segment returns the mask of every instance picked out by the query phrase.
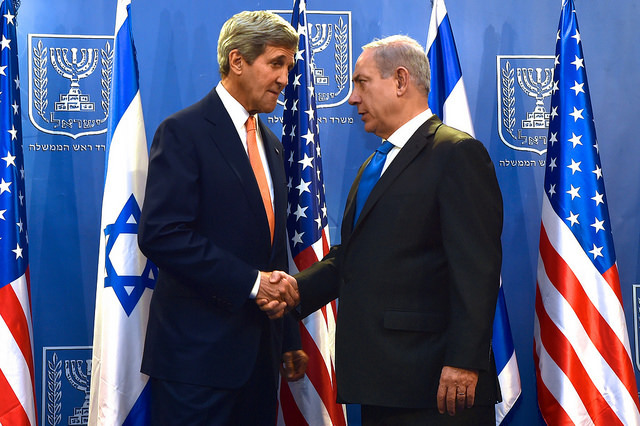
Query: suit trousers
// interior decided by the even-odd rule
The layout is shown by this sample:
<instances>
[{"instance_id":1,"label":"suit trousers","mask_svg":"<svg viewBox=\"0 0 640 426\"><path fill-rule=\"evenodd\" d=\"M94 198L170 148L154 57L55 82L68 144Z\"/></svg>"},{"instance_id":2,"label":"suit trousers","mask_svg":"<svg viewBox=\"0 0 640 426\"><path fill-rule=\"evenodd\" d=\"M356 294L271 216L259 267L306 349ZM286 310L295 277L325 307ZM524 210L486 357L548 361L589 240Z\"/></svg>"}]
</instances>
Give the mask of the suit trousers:
<instances>
[{"instance_id":1,"label":"suit trousers","mask_svg":"<svg viewBox=\"0 0 640 426\"><path fill-rule=\"evenodd\" d=\"M396 426L400 425L405 426L490 426L495 425L495 411L494 406L477 406L457 412L455 416L450 416L447 414L440 414L437 409L427 408L423 409L419 408L403 408L391 407L369 406L363 405L361 408L362 422L362 426Z\"/></svg>"},{"instance_id":2,"label":"suit trousers","mask_svg":"<svg viewBox=\"0 0 640 426\"><path fill-rule=\"evenodd\" d=\"M276 423L277 409L277 389L279 374L275 365L269 343L269 331L263 330L259 354L252 374L248 382L238 389L223 389L163 380L151 377L151 426L272 426Z\"/></svg>"}]
</instances>

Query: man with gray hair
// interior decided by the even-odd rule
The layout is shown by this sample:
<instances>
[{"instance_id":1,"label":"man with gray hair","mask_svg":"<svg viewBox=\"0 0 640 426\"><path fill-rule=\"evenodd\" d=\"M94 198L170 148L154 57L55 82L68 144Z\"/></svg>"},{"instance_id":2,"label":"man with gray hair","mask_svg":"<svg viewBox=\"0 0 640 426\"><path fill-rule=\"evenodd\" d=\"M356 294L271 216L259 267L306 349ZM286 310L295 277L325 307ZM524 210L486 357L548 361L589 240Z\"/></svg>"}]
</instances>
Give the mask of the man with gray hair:
<instances>
[{"instance_id":1,"label":"man with gray hair","mask_svg":"<svg viewBox=\"0 0 640 426\"><path fill-rule=\"evenodd\" d=\"M152 298L141 371L151 376L151 424L156 425L274 425L277 411L276 399L279 365L286 379L295 380L303 376L308 358L301 348L297 322L289 315L272 315L272 320L260 310L256 302L266 300L281 308L298 302L298 292L293 281L270 279L270 270L287 268L286 217L286 182L280 141L257 116L274 111L280 91L286 86L298 44L297 32L275 13L259 12L240 12L225 23L220 33L218 48L221 82L200 101L164 120L157 130L152 143L146 192L139 230L139 245L144 254L158 266L159 274Z\"/></svg>"},{"instance_id":2,"label":"man with gray hair","mask_svg":"<svg viewBox=\"0 0 640 426\"><path fill-rule=\"evenodd\" d=\"M361 404L363 425L489 425L495 423L494 404L500 398L491 346L492 325L499 286L501 260L502 199L493 164L484 146L467 134L445 125L429 110L428 97L430 85L429 64L425 51L415 40L404 36L392 36L366 45L356 64L353 78L354 88L348 102L356 107L366 130L385 140L360 169L347 198L341 229L341 244L333 247L324 259L296 275L300 296L299 314L303 317L339 296L336 337L336 383L339 402Z\"/></svg>"}]
</instances>

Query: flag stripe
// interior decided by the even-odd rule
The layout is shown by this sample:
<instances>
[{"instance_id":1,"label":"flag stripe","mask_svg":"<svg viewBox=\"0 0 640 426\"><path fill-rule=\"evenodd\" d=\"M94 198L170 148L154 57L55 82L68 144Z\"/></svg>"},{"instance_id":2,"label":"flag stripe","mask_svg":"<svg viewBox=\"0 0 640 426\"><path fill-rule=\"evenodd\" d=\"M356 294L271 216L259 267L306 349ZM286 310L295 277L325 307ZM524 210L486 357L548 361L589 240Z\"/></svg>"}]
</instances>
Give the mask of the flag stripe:
<instances>
[{"instance_id":1,"label":"flag stripe","mask_svg":"<svg viewBox=\"0 0 640 426\"><path fill-rule=\"evenodd\" d=\"M618 341L628 342L626 331L626 323L624 317L620 315L620 308L621 304L618 294L612 289L613 285L605 280L595 267L576 239L574 235L561 218L559 218L552 208L547 197L543 197L542 224L549 234L557 236L553 241L546 239L556 253L562 253L562 260L565 265L565 270L570 269L571 273L568 277L572 279L571 283L563 284L560 279L565 276L563 273L558 275L558 286L562 285L568 291L578 291L570 289L572 284L578 283L581 289L589 300L602 315L603 319L608 322ZM610 272L607 276L614 278L618 275Z\"/></svg>"},{"instance_id":2,"label":"flag stripe","mask_svg":"<svg viewBox=\"0 0 640 426\"><path fill-rule=\"evenodd\" d=\"M538 274L538 297L543 298L538 314L539 320L543 312L551 318L551 322L541 321L541 326L552 328L551 335L544 346L560 367L565 371L573 382L582 380L577 370L594 383L596 390L606 397L609 393L607 389L615 389L626 388L628 393L622 392L609 402L622 419L626 410L637 410L637 398L633 397L635 382L625 382L625 377L634 377L629 358L624 346L596 308L592 305L590 299L580 291L580 284L575 278L558 253L551 249L544 226L541 227L541 257ZM566 284L574 287L572 291L563 292L554 285L561 279ZM561 363L557 359L571 355L566 364ZM562 324L562 334L556 334L557 324ZM588 395L584 401L598 399L593 395ZM575 385L580 393L583 384L579 383ZM596 412L600 411L602 407L597 407ZM543 327L541 333L548 330ZM548 269L546 264L552 264Z\"/></svg>"},{"instance_id":3,"label":"flag stripe","mask_svg":"<svg viewBox=\"0 0 640 426\"><path fill-rule=\"evenodd\" d=\"M571 343L547 313L541 303L536 303L536 313L540 326L540 340L543 347L559 369L566 375L571 385L575 389L581 400L588 403L585 408L594 422L598 419L605 420L607 425L618 424L619 422L611 408L603 397L587 371L587 369L593 372L593 368L597 368L595 360L589 363L591 367L583 365L580 357ZM540 287L543 285L539 282L537 293L538 301L541 300ZM565 389L566 382L563 387L553 389L558 393ZM588 348L581 348L591 353ZM589 346L585 341L583 346ZM563 321L568 322L566 316ZM568 332L573 334L573 330Z\"/></svg>"},{"instance_id":4,"label":"flag stripe","mask_svg":"<svg viewBox=\"0 0 640 426\"><path fill-rule=\"evenodd\" d=\"M19 413L23 413L28 422L20 422L15 424L35 424L35 415L33 369L31 345L26 328L26 320L12 286L10 285L0 289L0 315L2 319L0 323L0 341L4 342L3 347L0 351L0 374L2 374L2 380L0 384L0 417L7 415L22 417Z\"/></svg>"},{"instance_id":5,"label":"flag stripe","mask_svg":"<svg viewBox=\"0 0 640 426\"><path fill-rule=\"evenodd\" d=\"M110 106L112 113L112 122L116 127L121 118L138 91L138 69L135 57L135 50L133 46L130 21L130 18L127 13L127 17L116 34L115 41L114 63L112 79L113 85L113 91L112 96L119 101ZM131 9L129 4L126 9Z\"/></svg>"},{"instance_id":6,"label":"flag stripe","mask_svg":"<svg viewBox=\"0 0 640 426\"><path fill-rule=\"evenodd\" d=\"M622 342L622 346L617 346L616 350L626 352L629 358L631 358L625 320L621 312L621 303L617 293L612 289L613 285L609 282L597 271L587 255L576 240L570 230L551 208L547 197L543 197L542 227L545 231L541 233L541 245L544 243L544 251L554 254L547 263L557 260L562 264L553 267L559 271L555 274L554 283L562 293L566 293L568 297L577 297L581 295L582 299L573 303L576 309L586 309L586 304L590 305L607 325L610 336L605 333L602 334L608 338L614 338L618 342ZM605 275L611 280L618 277L614 265ZM548 232L557 236L555 244L548 236ZM565 283L561 280L565 277L571 281ZM619 366L630 371L631 366ZM595 330L600 330L602 326L598 325ZM545 265L545 269L551 268ZM546 239L542 240L543 234ZM585 318L585 323L589 322ZM607 345L612 343L607 341ZM560 240L562 244L558 244Z\"/></svg>"},{"instance_id":7,"label":"flag stripe","mask_svg":"<svg viewBox=\"0 0 640 426\"><path fill-rule=\"evenodd\" d=\"M623 304L622 297L622 293L619 284L620 280L619 279L618 269L615 265L602 273L602 277L609 286L612 292L615 294L618 299L618 303L622 306ZM622 335L623 339L627 339L628 337L626 333Z\"/></svg>"},{"instance_id":8,"label":"flag stripe","mask_svg":"<svg viewBox=\"0 0 640 426\"><path fill-rule=\"evenodd\" d=\"M596 306L593 305L592 301L584 291L580 281L575 276L572 270L563 260L561 255L552 248L543 223L540 238L540 245L541 263L549 280L549 284L554 286L564 301L569 304L568 310L574 313L587 333L585 337L590 339L609 365L619 365L620 359L619 354L626 354L626 349L616 334L611 328ZM622 364L621 368L625 368Z\"/></svg>"},{"instance_id":9,"label":"flag stripe","mask_svg":"<svg viewBox=\"0 0 640 426\"><path fill-rule=\"evenodd\" d=\"M332 402L324 405L331 419L333 425L344 425L346 424L341 406L335 405L335 396L332 390L332 379L330 373L322 363L309 363L307 371L307 375L322 400ZM323 360L323 357L314 340L309 333L306 327L300 327L303 347L311 359Z\"/></svg>"},{"instance_id":10,"label":"flag stripe","mask_svg":"<svg viewBox=\"0 0 640 426\"><path fill-rule=\"evenodd\" d=\"M286 425L307 426L308 424L297 405L293 395L285 379L281 377L280 396L280 402L282 409L283 418Z\"/></svg>"},{"instance_id":11,"label":"flag stripe","mask_svg":"<svg viewBox=\"0 0 640 426\"><path fill-rule=\"evenodd\" d=\"M150 424L150 412L147 408L149 405L151 396L150 383L147 381L146 385L136 401L128 415L122 424L122 426L144 426Z\"/></svg>"},{"instance_id":12,"label":"flag stripe","mask_svg":"<svg viewBox=\"0 0 640 426\"><path fill-rule=\"evenodd\" d=\"M0 368L0 395L3 395L0 399L0 424L5 425L19 426L26 425L35 424L35 419L30 419L25 410L23 402L15 395L14 388L8 381L3 372L5 368Z\"/></svg>"},{"instance_id":13,"label":"flag stripe","mask_svg":"<svg viewBox=\"0 0 640 426\"><path fill-rule=\"evenodd\" d=\"M500 286L496 308L495 317L498 318L494 321L493 328L493 335L495 339L499 338L503 340L503 344L496 348L494 348L494 353L496 365L502 367L498 372L499 375L504 369L514 354L514 347L510 331L510 326L507 314L503 289Z\"/></svg>"},{"instance_id":14,"label":"flag stripe","mask_svg":"<svg viewBox=\"0 0 640 426\"><path fill-rule=\"evenodd\" d=\"M546 407L542 414L547 424L562 425L589 424L591 421L583 404L569 380L550 357L543 346L538 337L535 342L534 362L542 367L536 370L536 374L539 406ZM537 315L535 319L534 332L539 337L539 324ZM552 385L555 395L547 385Z\"/></svg>"},{"instance_id":15,"label":"flag stripe","mask_svg":"<svg viewBox=\"0 0 640 426\"><path fill-rule=\"evenodd\" d=\"M19 287L24 281L24 276L13 283L0 289L0 315L10 334L11 334L9 342L15 343L22 356L22 360L27 361L28 370L33 372L32 352L30 336L30 330L27 319L30 315L29 311L24 311L21 303L14 289L14 287L17 283Z\"/></svg>"},{"instance_id":16,"label":"flag stripe","mask_svg":"<svg viewBox=\"0 0 640 426\"><path fill-rule=\"evenodd\" d=\"M433 112L440 117L444 117L443 112L443 107L448 97L462 76L462 72L460 67L454 39L448 15L447 14L438 26L438 31L434 41L429 48L428 55L431 65L431 88L429 96L429 104Z\"/></svg>"},{"instance_id":17,"label":"flag stripe","mask_svg":"<svg viewBox=\"0 0 640 426\"><path fill-rule=\"evenodd\" d=\"M474 131L468 106L468 103L464 86L463 77L461 76L459 80L449 95L443 107L442 118L445 123L450 126L464 131L473 137L475 137Z\"/></svg>"}]
</instances>

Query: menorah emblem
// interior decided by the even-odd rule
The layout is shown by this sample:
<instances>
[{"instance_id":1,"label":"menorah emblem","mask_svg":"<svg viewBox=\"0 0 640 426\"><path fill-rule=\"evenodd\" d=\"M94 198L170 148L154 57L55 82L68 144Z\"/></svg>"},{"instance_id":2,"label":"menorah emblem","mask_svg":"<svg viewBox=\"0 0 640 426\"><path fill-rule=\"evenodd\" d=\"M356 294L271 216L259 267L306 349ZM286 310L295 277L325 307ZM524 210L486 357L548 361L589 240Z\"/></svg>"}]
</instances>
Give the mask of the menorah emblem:
<instances>
[{"instance_id":1,"label":"menorah emblem","mask_svg":"<svg viewBox=\"0 0 640 426\"><path fill-rule=\"evenodd\" d=\"M324 69L316 67L314 56L317 53L324 51L329 45L332 39L333 28L331 24L315 24L308 23L309 44L312 51L311 60L311 72L313 73L315 85L329 85L329 77L324 75ZM314 27L315 29L315 36L314 33Z\"/></svg>"},{"instance_id":2,"label":"menorah emblem","mask_svg":"<svg viewBox=\"0 0 640 426\"><path fill-rule=\"evenodd\" d=\"M522 121L522 129L541 129L549 127L549 120L550 114L544 109L544 98L550 96L552 92L553 82L553 69L549 68L517 68L517 79L520 86L527 95L536 99L536 104L533 112L527 113L527 118ZM544 70L544 79L542 75Z\"/></svg>"},{"instance_id":3,"label":"menorah emblem","mask_svg":"<svg viewBox=\"0 0 640 426\"><path fill-rule=\"evenodd\" d=\"M81 94L79 83L80 79L86 78L93 73L96 68L99 57L98 49L88 49L84 48L80 49L81 58L78 62L78 48L71 48L72 58L70 62L67 56L69 48L50 48L50 57L53 68L63 77L69 79L71 83L68 94L60 94L60 101L55 103L54 111L95 111L95 105L90 100L89 94Z\"/></svg>"},{"instance_id":4,"label":"menorah emblem","mask_svg":"<svg viewBox=\"0 0 640 426\"><path fill-rule=\"evenodd\" d=\"M87 369L86 373L82 371L82 360L65 360L65 374L70 384L79 391L84 392L85 396L83 406L74 408L73 412L74 414L68 418L68 425L88 425L88 420L90 397L91 359L86 360Z\"/></svg>"}]
</instances>

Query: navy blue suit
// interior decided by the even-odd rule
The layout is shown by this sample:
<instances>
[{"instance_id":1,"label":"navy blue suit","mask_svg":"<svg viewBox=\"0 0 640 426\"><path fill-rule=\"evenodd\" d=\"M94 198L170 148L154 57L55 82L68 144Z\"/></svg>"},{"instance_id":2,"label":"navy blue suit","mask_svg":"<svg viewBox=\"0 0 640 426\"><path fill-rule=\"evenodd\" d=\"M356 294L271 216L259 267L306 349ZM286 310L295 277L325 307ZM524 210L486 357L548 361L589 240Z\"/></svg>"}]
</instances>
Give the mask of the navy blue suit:
<instances>
[{"instance_id":1,"label":"navy blue suit","mask_svg":"<svg viewBox=\"0 0 640 426\"><path fill-rule=\"evenodd\" d=\"M281 145L276 136L259 121L260 129L273 184L275 231L272 247L268 223L257 183L241 141L215 89L200 101L166 119L157 130L152 144L147 185L139 232L139 245L144 254L160 268L152 300L141 371L157 379L224 389L239 389L247 383L259 356L271 355L271 367L276 379L278 363L283 352L300 348L298 326L288 314L283 320L270 321L249 296L259 271L287 270L286 231L286 184ZM276 380L267 386L277 387Z\"/></svg>"}]
</instances>

